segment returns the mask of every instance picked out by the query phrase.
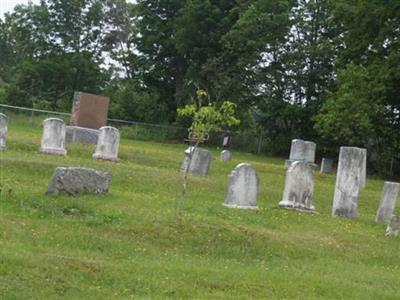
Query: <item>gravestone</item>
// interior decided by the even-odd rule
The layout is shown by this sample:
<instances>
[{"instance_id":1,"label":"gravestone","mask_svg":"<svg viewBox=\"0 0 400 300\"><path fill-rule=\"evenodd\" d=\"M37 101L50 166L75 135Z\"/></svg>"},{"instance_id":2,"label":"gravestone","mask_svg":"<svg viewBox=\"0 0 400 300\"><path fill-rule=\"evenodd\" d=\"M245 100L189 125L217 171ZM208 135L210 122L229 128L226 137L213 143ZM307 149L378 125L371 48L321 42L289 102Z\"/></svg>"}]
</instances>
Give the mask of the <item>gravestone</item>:
<instances>
[{"instance_id":1,"label":"gravestone","mask_svg":"<svg viewBox=\"0 0 400 300\"><path fill-rule=\"evenodd\" d=\"M390 182L385 182L379 208L377 212L376 219L377 222L389 222L392 217L400 190L400 183Z\"/></svg>"},{"instance_id":2,"label":"gravestone","mask_svg":"<svg viewBox=\"0 0 400 300\"><path fill-rule=\"evenodd\" d=\"M322 158L321 164L320 173L332 173L333 171L333 160L328 158Z\"/></svg>"},{"instance_id":3,"label":"gravestone","mask_svg":"<svg viewBox=\"0 0 400 300\"><path fill-rule=\"evenodd\" d=\"M279 207L283 208L299 210L309 212L315 212L315 209L313 205L314 179L313 170L311 166L307 162L303 161L296 161L291 164L286 173L285 188L284 187L283 199L279 202Z\"/></svg>"},{"instance_id":4,"label":"gravestone","mask_svg":"<svg viewBox=\"0 0 400 300\"><path fill-rule=\"evenodd\" d=\"M357 217L357 213L360 191L365 186L366 180L366 159L367 153L366 149L354 147L341 147L340 150L336 181L335 189L332 212L332 216L337 216L351 218Z\"/></svg>"},{"instance_id":5,"label":"gravestone","mask_svg":"<svg viewBox=\"0 0 400 300\"><path fill-rule=\"evenodd\" d=\"M75 167L57 167L54 172L48 187L47 193L51 194L60 192L64 192L71 196L75 196L81 193L86 193L103 194L108 192L111 179L111 175L109 173L87 168Z\"/></svg>"},{"instance_id":6,"label":"gravestone","mask_svg":"<svg viewBox=\"0 0 400 300\"><path fill-rule=\"evenodd\" d=\"M181 169L184 173L188 167L189 161L190 161L190 157L192 154L192 159L190 163L189 170L188 168L189 173L198 174L204 176L208 175L209 170L212 159L212 155L210 151L206 150L207 149L197 148L194 152L194 147L190 146L189 148L185 150L185 156L181 168Z\"/></svg>"},{"instance_id":7,"label":"gravestone","mask_svg":"<svg viewBox=\"0 0 400 300\"><path fill-rule=\"evenodd\" d=\"M106 126L109 103L109 98L107 97L92 94L80 92L75 92L74 96L72 112L70 120L70 125L82 127L87 128L98 129L104 126Z\"/></svg>"},{"instance_id":8,"label":"gravestone","mask_svg":"<svg viewBox=\"0 0 400 300\"><path fill-rule=\"evenodd\" d=\"M224 206L233 208L250 209L257 209L257 199L259 187L259 181L255 169L249 164L245 163L241 163L232 171L228 177L228 190L224 205Z\"/></svg>"},{"instance_id":9,"label":"gravestone","mask_svg":"<svg viewBox=\"0 0 400 300\"><path fill-rule=\"evenodd\" d=\"M220 160L223 161L227 161L231 160L232 156L232 153L228 150L223 150L222 152L221 150Z\"/></svg>"},{"instance_id":10,"label":"gravestone","mask_svg":"<svg viewBox=\"0 0 400 300\"><path fill-rule=\"evenodd\" d=\"M0 113L0 151L5 150L6 146L7 135L8 131L8 117L4 114Z\"/></svg>"},{"instance_id":11,"label":"gravestone","mask_svg":"<svg viewBox=\"0 0 400 300\"><path fill-rule=\"evenodd\" d=\"M316 168L315 159L316 144L314 142L301 140L302 139L294 139L291 144L291 148L289 158L290 159L286 161L286 166L289 167L293 162L297 161L301 161L309 163L313 168Z\"/></svg>"},{"instance_id":12,"label":"gravestone","mask_svg":"<svg viewBox=\"0 0 400 300\"><path fill-rule=\"evenodd\" d=\"M65 146L65 136L66 134L65 129L65 125L63 120L56 118L48 118L43 121L43 134L42 136L40 152L45 154L66 155L67 153Z\"/></svg>"},{"instance_id":13,"label":"gravestone","mask_svg":"<svg viewBox=\"0 0 400 300\"><path fill-rule=\"evenodd\" d=\"M400 217L398 216L392 216L386 230L386 236L399 236L400 230Z\"/></svg>"},{"instance_id":14,"label":"gravestone","mask_svg":"<svg viewBox=\"0 0 400 300\"><path fill-rule=\"evenodd\" d=\"M93 156L94 159L98 159L114 161L114 162L118 161L118 154L120 138L120 134L117 128L109 126L105 126L100 129L100 133L94 155Z\"/></svg>"},{"instance_id":15,"label":"gravestone","mask_svg":"<svg viewBox=\"0 0 400 300\"><path fill-rule=\"evenodd\" d=\"M100 134L100 130L75 126L66 126L66 142L69 143L77 142L85 144L97 144L98 138Z\"/></svg>"}]
</instances>

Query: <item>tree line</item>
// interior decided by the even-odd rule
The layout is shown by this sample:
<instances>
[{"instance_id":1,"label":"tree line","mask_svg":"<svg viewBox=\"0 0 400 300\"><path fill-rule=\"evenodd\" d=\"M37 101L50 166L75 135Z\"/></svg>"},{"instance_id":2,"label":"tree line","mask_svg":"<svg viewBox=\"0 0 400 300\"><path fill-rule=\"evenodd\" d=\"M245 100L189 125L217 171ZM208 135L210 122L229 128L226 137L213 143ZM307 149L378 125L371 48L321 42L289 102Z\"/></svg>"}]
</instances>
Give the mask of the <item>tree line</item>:
<instances>
[{"instance_id":1,"label":"tree line","mask_svg":"<svg viewBox=\"0 0 400 300\"><path fill-rule=\"evenodd\" d=\"M205 90L209 98L218 103L228 100L236 104L241 125L235 130L245 130L250 134L262 134L269 145L266 150L272 154L287 154L291 138L301 138L317 141L320 154L334 156L341 145L353 145L368 148L371 168L386 173L400 173L400 0L138 0L132 3L121 0L43 0L38 4L18 5L0 21L0 102L21 106L70 111L74 90L102 94L111 96L110 117L165 124L186 122L176 116L177 109L194 101L198 90Z\"/></svg>"}]
</instances>

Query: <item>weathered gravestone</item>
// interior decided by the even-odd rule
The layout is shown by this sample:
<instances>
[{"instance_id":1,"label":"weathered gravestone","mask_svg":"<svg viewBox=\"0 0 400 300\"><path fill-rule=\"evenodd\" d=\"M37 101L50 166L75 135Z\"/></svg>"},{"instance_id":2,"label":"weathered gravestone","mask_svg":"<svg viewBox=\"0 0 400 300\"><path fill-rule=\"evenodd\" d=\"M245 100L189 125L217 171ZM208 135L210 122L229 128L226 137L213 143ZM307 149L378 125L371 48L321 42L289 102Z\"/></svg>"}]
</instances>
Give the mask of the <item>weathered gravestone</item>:
<instances>
[{"instance_id":1,"label":"weathered gravestone","mask_svg":"<svg viewBox=\"0 0 400 300\"><path fill-rule=\"evenodd\" d=\"M42 136L40 152L45 154L66 155L67 153L65 146L65 136L66 134L65 129L65 125L62 119L55 118L48 118L43 121L43 134Z\"/></svg>"},{"instance_id":2,"label":"weathered gravestone","mask_svg":"<svg viewBox=\"0 0 400 300\"><path fill-rule=\"evenodd\" d=\"M220 159L222 161L227 161L231 160L232 156L232 153L228 150L223 150L222 152L221 150Z\"/></svg>"},{"instance_id":3,"label":"weathered gravestone","mask_svg":"<svg viewBox=\"0 0 400 300\"><path fill-rule=\"evenodd\" d=\"M52 193L64 192L71 196L75 196L81 193L86 193L103 194L108 192L111 179L111 175L109 173L87 168L75 167L57 167L54 172L48 187L47 193L54 194Z\"/></svg>"},{"instance_id":4,"label":"weathered gravestone","mask_svg":"<svg viewBox=\"0 0 400 300\"><path fill-rule=\"evenodd\" d=\"M75 92L74 96L72 112L70 120L70 125L82 127L87 128L98 129L106 125L107 121L107 117L109 104L109 98L107 97L92 94L79 92Z\"/></svg>"},{"instance_id":5,"label":"weathered gravestone","mask_svg":"<svg viewBox=\"0 0 400 300\"><path fill-rule=\"evenodd\" d=\"M4 114L0 113L0 151L4 150L6 148L6 144L8 128L8 117Z\"/></svg>"},{"instance_id":6,"label":"weathered gravestone","mask_svg":"<svg viewBox=\"0 0 400 300\"><path fill-rule=\"evenodd\" d=\"M295 139L293 140L292 140L290 153L289 160L286 161L286 165L289 167L293 162L297 161L301 161L309 163L314 169L316 166L315 161L315 157L316 145L314 142L306 141L299 139Z\"/></svg>"},{"instance_id":7,"label":"weathered gravestone","mask_svg":"<svg viewBox=\"0 0 400 300\"><path fill-rule=\"evenodd\" d=\"M332 173L333 171L333 160L328 158L322 158L321 164L320 173Z\"/></svg>"},{"instance_id":8,"label":"weathered gravestone","mask_svg":"<svg viewBox=\"0 0 400 300\"><path fill-rule=\"evenodd\" d=\"M211 152L205 149L199 148L194 149L191 145L189 148L185 150L185 157L181 167L181 169L184 173L188 168L188 172L205 176L208 175L209 170L212 159L212 155ZM190 160L191 155L192 155L192 159ZM190 165L189 166L189 161L190 161Z\"/></svg>"},{"instance_id":9,"label":"weathered gravestone","mask_svg":"<svg viewBox=\"0 0 400 300\"><path fill-rule=\"evenodd\" d=\"M385 182L384 184L384 188L381 199L379 208L377 212L376 219L377 222L389 222L392 217L400 190L400 183L390 182Z\"/></svg>"},{"instance_id":10,"label":"weathered gravestone","mask_svg":"<svg viewBox=\"0 0 400 300\"><path fill-rule=\"evenodd\" d=\"M309 163L302 161L294 161L288 169L286 175L285 186L282 200L279 204L279 207L283 208L299 210L309 212L314 212L315 210L313 205L314 179L313 170Z\"/></svg>"},{"instance_id":11,"label":"weathered gravestone","mask_svg":"<svg viewBox=\"0 0 400 300\"><path fill-rule=\"evenodd\" d=\"M399 236L400 230L400 217L398 216L392 216L386 230L386 236Z\"/></svg>"},{"instance_id":12,"label":"weathered gravestone","mask_svg":"<svg viewBox=\"0 0 400 300\"><path fill-rule=\"evenodd\" d=\"M98 159L114 161L114 162L118 161L118 154L120 138L120 134L117 128L107 126L103 126L105 127L100 128L100 133L97 144L95 152L93 155L93 159Z\"/></svg>"},{"instance_id":13,"label":"weathered gravestone","mask_svg":"<svg viewBox=\"0 0 400 300\"><path fill-rule=\"evenodd\" d=\"M241 163L234 169L228 177L228 190L227 195L225 201L223 205L229 207L233 208L250 209L257 209L257 199L259 187L259 181L255 169L249 164L245 163Z\"/></svg>"},{"instance_id":14,"label":"weathered gravestone","mask_svg":"<svg viewBox=\"0 0 400 300\"><path fill-rule=\"evenodd\" d=\"M366 149L354 147L341 147L340 150L336 181L332 212L332 216L337 216L351 218L357 217L357 213L360 191L365 186L366 180L366 161L367 153Z\"/></svg>"},{"instance_id":15,"label":"weathered gravestone","mask_svg":"<svg viewBox=\"0 0 400 300\"><path fill-rule=\"evenodd\" d=\"M100 134L100 130L75 126L66 126L66 142L68 143L72 143L77 142L85 144L97 144L98 138Z\"/></svg>"}]
</instances>

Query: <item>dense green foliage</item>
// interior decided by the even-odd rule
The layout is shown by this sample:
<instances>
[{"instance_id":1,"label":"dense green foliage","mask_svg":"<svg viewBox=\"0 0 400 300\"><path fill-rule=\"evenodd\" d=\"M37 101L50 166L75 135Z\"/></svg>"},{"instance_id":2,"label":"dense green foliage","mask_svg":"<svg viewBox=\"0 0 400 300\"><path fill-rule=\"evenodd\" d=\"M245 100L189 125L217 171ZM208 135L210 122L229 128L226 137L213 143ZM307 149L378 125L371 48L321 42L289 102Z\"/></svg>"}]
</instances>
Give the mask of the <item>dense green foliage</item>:
<instances>
[{"instance_id":1,"label":"dense green foliage","mask_svg":"<svg viewBox=\"0 0 400 300\"><path fill-rule=\"evenodd\" d=\"M111 117L158 123L175 123L177 109L189 103L198 89L206 90L210 97L220 102L226 99L236 104L242 121L240 129L251 133L260 132L269 145L265 151L277 154L286 154L292 138L312 139L319 144L319 155L336 155L340 145L351 144L369 148L371 166L381 172L400 172L400 29L400 2L396 0L235 0L139 0L132 3L121 0L42 0L40 5L21 5L0 21L0 102L17 105L64 110L69 110L74 90L110 95L112 100Z\"/></svg>"},{"instance_id":2,"label":"dense green foliage","mask_svg":"<svg viewBox=\"0 0 400 300\"><path fill-rule=\"evenodd\" d=\"M354 220L330 217L335 181L334 175L316 174L314 204L319 214L309 214L277 209L277 203L281 200L285 173L284 160L235 152L233 160L228 162L214 160L208 177L192 176L183 219L178 219L176 213L176 197L180 189L181 176L179 168L183 158L184 145L162 144L121 139L120 163L94 161L91 157L93 146L76 144L68 145L68 157L44 156L37 151L41 136L40 126L21 126L15 116L11 116L7 151L0 152L0 299L267 299L397 299L400 293L399 238L385 238L385 225L375 223L374 219L384 181L369 178L360 198L359 218ZM87 195L72 198L65 195L54 196L44 195L55 166L87 166L112 173L112 181L109 194L101 196ZM239 162L249 162L256 168L260 180L259 211L230 209L222 206L226 193L227 175ZM210 149L216 157L220 152Z\"/></svg>"}]
</instances>

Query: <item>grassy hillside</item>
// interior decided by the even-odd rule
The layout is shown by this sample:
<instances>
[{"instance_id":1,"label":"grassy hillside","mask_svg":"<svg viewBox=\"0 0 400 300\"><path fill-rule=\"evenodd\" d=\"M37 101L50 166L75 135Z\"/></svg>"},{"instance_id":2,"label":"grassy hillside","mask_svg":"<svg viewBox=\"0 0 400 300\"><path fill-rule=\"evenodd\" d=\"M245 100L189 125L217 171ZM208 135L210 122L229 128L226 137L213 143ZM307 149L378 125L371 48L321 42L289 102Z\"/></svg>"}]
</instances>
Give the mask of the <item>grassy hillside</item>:
<instances>
[{"instance_id":1,"label":"grassy hillside","mask_svg":"<svg viewBox=\"0 0 400 300\"><path fill-rule=\"evenodd\" d=\"M191 176L184 217L181 221L176 216L177 196L181 188L181 176L178 170L186 146L122 140L120 151L120 164L91 160L93 146L77 145L68 146L68 157L44 156L38 153L41 134L40 129L13 125L10 119L8 150L0 154L1 170L0 221L0 299L7 299L238 299L400 299L400 239L384 237L385 226L373 222L383 185L381 180L369 179L360 199L359 218L355 220L332 218L330 214L335 176L316 174L316 186L314 204L319 214L313 215L277 209L283 190L285 170L282 160L234 152L234 160L226 164L214 159L209 177ZM112 183L110 193L104 196L87 195L76 198L44 195L55 166L84 166L112 172ZM229 209L222 206L226 191L227 175L239 162L248 162L256 167L260 180L259 211L248 211Z\"/></svg>"}]
</instances>

